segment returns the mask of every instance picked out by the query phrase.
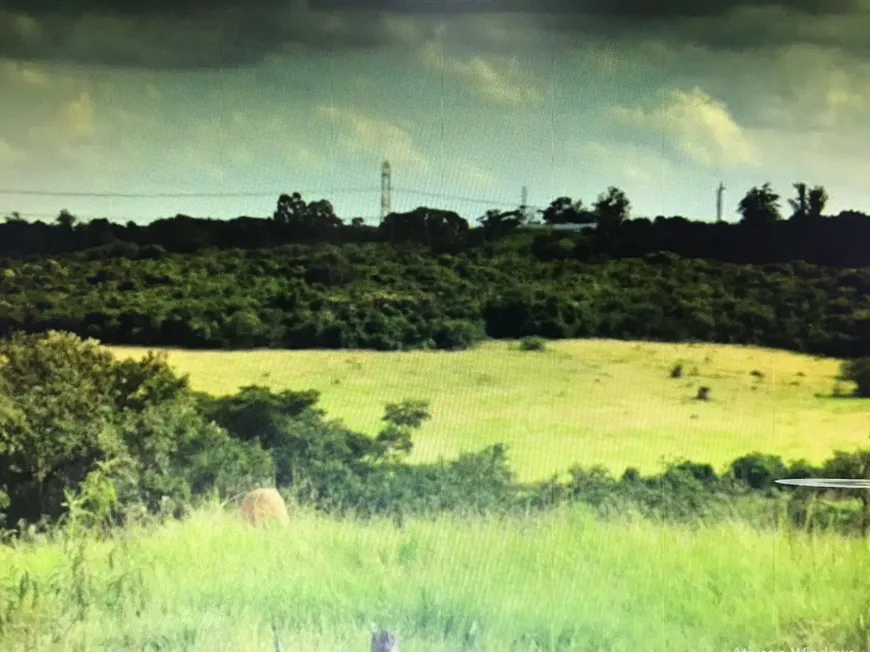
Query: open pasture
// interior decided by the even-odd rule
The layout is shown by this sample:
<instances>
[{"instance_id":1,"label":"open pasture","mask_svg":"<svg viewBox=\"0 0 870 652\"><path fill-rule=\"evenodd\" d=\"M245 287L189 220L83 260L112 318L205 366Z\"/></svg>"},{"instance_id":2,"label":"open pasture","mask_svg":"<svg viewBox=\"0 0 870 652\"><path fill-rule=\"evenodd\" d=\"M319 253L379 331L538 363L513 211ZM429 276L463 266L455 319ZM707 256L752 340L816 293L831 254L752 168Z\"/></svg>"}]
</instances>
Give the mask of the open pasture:
<instances>
[{"instance_id":1,"label":"open pasture","mask_svg":"<svg viewBox=\"0 0 870 652\"><path fill-rule=\"evenodd\" d=\"M630 465L646 473L659 471L662 459L681 457L722 467L736 457L756 450L820 463L835 449L850 450L867 444L870 433L870 400L831 397L839 370L839 361L759 348L704 344L677 344L597 340L548 341L545 352L520 351L516 342L491 341L474 350L455 352L385 352L345 350L168 351L169 362L180 372L189 374L193 388L215 394L230 394L245 385L257 384L279 389L318 389L322 395L320 406L355 429L372 434L378 430L385 404L407 398L429 400L433 418L415 435L414 461L429 461L501 442L508 444L511 464L523 482L542 479L577 465L603 464L617 474ZM117 356L142 356L147 348L109 347ZM710 387L710 401L694 400L700 386ZM682 378L671 378L671 370L676 363L684 365Z\"/></svg>"}]
</instances>

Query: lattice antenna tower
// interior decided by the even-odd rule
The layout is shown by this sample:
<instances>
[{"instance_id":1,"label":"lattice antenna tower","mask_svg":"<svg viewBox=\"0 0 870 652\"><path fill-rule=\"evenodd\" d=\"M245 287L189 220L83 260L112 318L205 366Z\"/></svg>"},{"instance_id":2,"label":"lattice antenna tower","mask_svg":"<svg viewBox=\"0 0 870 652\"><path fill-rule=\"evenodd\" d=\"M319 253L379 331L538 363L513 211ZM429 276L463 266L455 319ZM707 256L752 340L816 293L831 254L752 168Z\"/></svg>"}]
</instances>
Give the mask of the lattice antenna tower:
<instances>
[{"instance_id":1,"label":"lattice antenna tower","mask_svg":"<svg viewBox=\"0 0 870 652\"><path fill-rule=\"evenodd\" d=\"M388 161L384 161L381 168L381 219L383 220L391 211L391 167Z\"/></svg>"}]
</instances>

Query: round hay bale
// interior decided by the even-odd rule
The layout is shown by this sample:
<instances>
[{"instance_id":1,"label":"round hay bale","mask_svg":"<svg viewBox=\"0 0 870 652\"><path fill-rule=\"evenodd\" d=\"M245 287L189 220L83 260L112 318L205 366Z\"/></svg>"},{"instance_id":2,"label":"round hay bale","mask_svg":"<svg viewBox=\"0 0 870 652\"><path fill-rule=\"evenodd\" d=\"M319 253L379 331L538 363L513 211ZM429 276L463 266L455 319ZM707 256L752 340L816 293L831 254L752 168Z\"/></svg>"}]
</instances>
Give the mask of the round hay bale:
<instances>
[{"instance_id":1,"label":"round hay bale","mask_svg":"<svg viewBox=\"0 0 870 652\"><path fill-rule=\"evenodd\" d=\"M273 488L260 488L248 492L241 501L240 507L243 518L250 525L257 527L277 524L286 526L290 521L289 515L285 501L278 491Z\"/></svg>"},{"instance_id":2,"label":"round hay bale","mask_svg":"<svg viewBox=\"0 0 870 652\"><path fill-rule=\"evenodd\" d=\"M385 631L377 631L372 634L371 652L399 652L398 641L396 635L391 632Z\"/></svg>"}]
</instances>

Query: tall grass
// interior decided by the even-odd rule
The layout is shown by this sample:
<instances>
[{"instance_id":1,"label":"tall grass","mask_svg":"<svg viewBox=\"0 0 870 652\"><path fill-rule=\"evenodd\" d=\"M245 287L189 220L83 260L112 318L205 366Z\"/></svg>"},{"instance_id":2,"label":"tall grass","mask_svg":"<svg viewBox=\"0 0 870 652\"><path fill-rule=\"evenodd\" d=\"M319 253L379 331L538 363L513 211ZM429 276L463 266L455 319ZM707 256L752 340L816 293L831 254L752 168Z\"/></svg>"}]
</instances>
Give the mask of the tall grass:
<instances>
[{"instance_id":1,"label":"tall grass","mask_svg":"<svg viewBox=\"0 0 870 652\"><path fill-rule=\"evenodd\" d=\"M41 541L0 548L0 650L167 650L265 652L273 649L271 623L276 626L286 650L366 651L372 624L399 632L403 652L454 650L681 650L786 649L793 647L870 650L870 585L866 578L870 555L869 543L826 533L811 535L785 530L762 532L738 521L699 527L667 525L629 517L605 523L577 504L533 519L412 520L399 530L387 520L365 523L334 520L301 510L289 529L253 530L217 507L197 511L189 519L150 529L129 529L117 540Z\"/></svg>"}]
</instances>

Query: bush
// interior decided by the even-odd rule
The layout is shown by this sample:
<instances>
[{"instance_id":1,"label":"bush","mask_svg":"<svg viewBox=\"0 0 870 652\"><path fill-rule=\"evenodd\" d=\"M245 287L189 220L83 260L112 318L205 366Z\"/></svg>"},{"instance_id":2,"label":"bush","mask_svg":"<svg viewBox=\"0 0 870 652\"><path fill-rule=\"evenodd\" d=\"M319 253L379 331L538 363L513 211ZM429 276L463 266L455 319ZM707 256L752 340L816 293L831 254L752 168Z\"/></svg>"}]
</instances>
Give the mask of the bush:
<instances>
[{"instance_id":1,"label":"bush","mask_svg":"<svg viewBox=\"0 0 870 652\"><path fill-rule=\"evenodd\" d=\"M315 407L320 395L315 391L284 391L276 394L266 387L246 386L235 396L216 398L201 394L197 396L203 415L227 430L234 439L263 447L274 460L277 485L290 488L301 501L314 501L322 507L339 504L345 505L360 490L360 483L376 469L387 464L396 464L412 450L411 432L431 417L426 402L412 401L386 405L384 419L385 425L374 439L351 430L338 421L326 421L324 413Z\"/></svg>"},{"instance_id":2,"label":"bush","mask_svg":"<svg viewBox=\"0 0 870 652\"><path fill-rule=\"evenodd\" d=\"M677 363L672 367L670 375L672 379L677 379L682 378L684 369L683 363Z\"/></svg>"},{"instance_id":3,"label":"bush","mask_svg":"<svg viewBox=\"0 0 870 652\"><path fill-rule=\"evenodd\" d=\"M111 483L119 512L136 502L157 510L165 497L183 504L194 493L214 490L224 493L266 481L274 476L271 460L254 446L233 442L224 430L205 420L196 408L186 377L176 377L163 355L148 354L144 359L117 361L95 341L53 331L38 335L16 334L0 343L0 474L6 507L0 507L9 523L53 521L65 514L68 496L90 483ZM98 471L102 474L97 482L92 474Z\"/></svg>"},{"instance_id":4,"label":"bush","mask_svg":"<svg viewBox=\"0 0 870 652\"><path fill-rule=\"evenodd\" d=\"M862 357L855 359L846 361L842 363L841 372L838 379L842 381L850 381L856 384L854 395L863 398L870 398L870 357Z\"/></svg>"},{"instance_id":5,"label":"bush","mask_svg":"<svg viewBox=\"0 0 870 652\"><path fill-rule=\"evenodd\" d=\"M520 342L520 349L524 351L544 351L546 348L546 340L540 337L534 336L529 336L523 338Z\"/></svg>"},{"instance_id":6,"label":"bush","mask_svg":"<svg viewBox=\"0 0 870 652\"><path fill-rule=\"evenodd\" d=\"M687 461L682 461L669 467L667 473L678 472L685 473L691 476L695 479L708 487L712 487L718 483L719 479L713 467L707 463L698 463Z\"/></svg>"},{"instance_id":7,"label":"bush","mask_svg":"<svg viewBox=\"0 0 870 652\"><path fill-rule=\"evenodd\" d=\"M482 321L454 320L445 320L436 325L432 337L435 347L442 350L459 350L471 348L486 338L485 327Z\"/></svg>"},{"instance_id":8,"label":"bush","mask_svg":"<svg viewBox=\"0 0 870 652\"><path fill-rule=\"evenodd\" d=\"M753 489L760 490L767 490L775 486L775 480L785 478L789 473L787 466L779 456L754 452L736 459L731 464L729 468L731 476L746 484Z\"/></svg>"}]
</instances>

